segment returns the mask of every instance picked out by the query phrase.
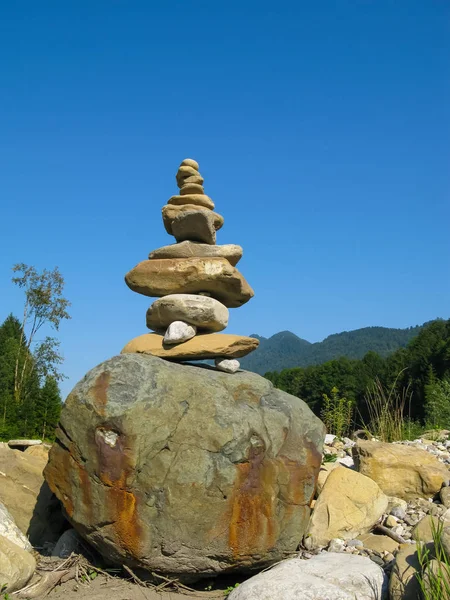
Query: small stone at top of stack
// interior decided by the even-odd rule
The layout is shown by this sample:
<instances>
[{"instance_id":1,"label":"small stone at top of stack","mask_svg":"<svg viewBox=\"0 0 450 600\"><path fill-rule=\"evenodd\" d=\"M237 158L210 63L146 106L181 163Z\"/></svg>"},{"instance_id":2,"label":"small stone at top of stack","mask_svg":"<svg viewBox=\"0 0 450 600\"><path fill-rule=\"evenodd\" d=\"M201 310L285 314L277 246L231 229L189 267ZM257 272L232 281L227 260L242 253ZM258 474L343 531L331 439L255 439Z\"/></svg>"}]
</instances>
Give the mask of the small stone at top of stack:
<instances>
[{"instance_id":1,"label":"small stone at top of stack","mask_svg":"<svg viewBox=\"0 0 450 600\"><path fill-rule=\"evenodd\" d=\"M259 343L256 339L240 336L217 334L228 325L228 307L239 307L253 296L253 291L235 266L242 255L242 247L231 244L216 246L216 233L224 223L223 217L213 211L214 203L204 192L204 180L199 171L199 164L194 159L184 159L175 175L180 194L170 198L162 210L163 222L167 233L174 236L177 243L151 252L148 260L141 262L125 276L126 283L133 291L149 296L161 297L147 310L147 326L157 333L142 335L128 343L122 352L139 352L177 360L214 358L216 367L227 372L234 372L240 367L237 359L255 349Z\"/></svg>"}]
</instances>

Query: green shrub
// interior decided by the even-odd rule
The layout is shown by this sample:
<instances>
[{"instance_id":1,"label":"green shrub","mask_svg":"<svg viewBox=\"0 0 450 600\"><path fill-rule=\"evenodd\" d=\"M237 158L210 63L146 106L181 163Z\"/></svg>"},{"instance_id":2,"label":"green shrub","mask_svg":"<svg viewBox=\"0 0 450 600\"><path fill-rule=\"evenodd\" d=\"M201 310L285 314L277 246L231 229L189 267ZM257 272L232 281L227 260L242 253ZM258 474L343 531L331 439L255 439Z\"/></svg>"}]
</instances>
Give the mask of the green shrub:
<instances>
[{"instance_id":1,"label":"green shrub","mask_svg":"<svg viewBox=\"0 0 450 600\"><path fill-rule=\"evenodd\" d=\"M338 437L342 437L349 434L351 429L353 412L353 401L344 397L340 397L338 388L333 387L331 391L331 395L323 394L323 405L321 413L321 417L329 433L336 435Z\"/></svg>"},{"instance_id":2,"label":"green shrub","mask_svg":"<svg viewBox=\"0 0 450 600\"><path fill-rule=\"evenodd\" d=\"M437 428L446 428L450 427L450 381L445 379L441 380L435 380L425 386L425 418L428 429Z\"/></svg>"}]
</instances>

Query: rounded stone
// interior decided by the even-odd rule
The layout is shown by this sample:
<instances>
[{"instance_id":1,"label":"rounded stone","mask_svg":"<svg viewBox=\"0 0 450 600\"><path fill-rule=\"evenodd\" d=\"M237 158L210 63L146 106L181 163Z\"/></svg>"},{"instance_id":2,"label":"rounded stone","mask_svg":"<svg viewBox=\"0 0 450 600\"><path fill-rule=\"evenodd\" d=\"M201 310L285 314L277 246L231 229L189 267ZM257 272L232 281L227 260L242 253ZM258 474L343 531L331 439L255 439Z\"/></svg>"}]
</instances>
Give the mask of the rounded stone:
<instances>
[{"instance_id":1,"label":"rounded stone","mask_svg":"<svg viewBox=\"0 0 450 600\"><path fill-rule=\"evenodd\" d=\"M198 162L193 159L187 158L182 161L180 166L188 166L198 171L199 170L199 166Z\"/></svg>"},{"instance_id":2,"label":"rounded stone","mask_svg":"<svg viewBox=\"0 0 450 600\"><path fill-rule=\"evenodd\" d=\"M185 183L180 189L180 194L181 196L185 195L196 194L204 195L204 189L202 185L193 183L189 183L187 184Z\"/></svg>"},{"instance_id":3,"label":"rounded stone","mask_svg":"<svg viewBox=\"0 0 450 600\"><path fill-rule=\"evenodd\" d=\"M199 174L197 175L188 177L183 180L183 185L192 184L194 184L203 185L204 181L204 178Z\"/></svg>"},{"instance_id":4,"label":"rounded stone","mask_svg":"<svg viewBox=\"0 0 450 600\"><path fill-rule=\"evenodd\" d=\"M213 201L207 195L203 194L188 194L184 195L177 195L173 196L166 202L170 205L178 205L191 204L206 208L213 210L215 206Z\"/></svg>"},{"instance_id":5,"label":"rounded stone","mask_svg":"<svg viewBox=\"0 0 450 600\"><path fill-rule=\"evenodd\" d=\"M196 326L200 331L220 332L228 326L229 310L220 302L213 298L192 294L170 294L154 302L147 311L146 319L147 327L156 331L165 329L174 321L182 321Z\"/></svg>"},{"instance_id":6,"label":"rounded stone","mask_svg":"<svg viewBox=\"0 0 450 600\"><path fill-rule=\"evenodd\" d=\"M180 186L185 178L193 176L198 176L199 174L198 170L190 166L180 166L177 172L176 176L177 184Z\"/></svg>"},{"instance_id":7,"label":"rounded stone","mask_svg":"<svg viewBox=\"0 0 450 600\"><path fill-rule=\"evenodd\" d=\"M63 504L69 519L78 532L109 561L163 573L183 579L270 564L295 551L308 522L317 473L320 465L324 426L303 401L277 389L265 378L249 372L239 372L232 376L210 368L172 363L155 357L130 354L116 356L92 369L76 386L65 402L45 473L49 486Z\"/></svg>"},{"instance_id":8,"label":"rounded stone","mask_svg":"<svg viewBox=\"0 0 450 600\"><path fill-rule=\"evenodd\" d=\"M174 321L168 327L164 336L163 343L171 345L175 344L179 344L187 341L193 338L196 334L196 327L186 323L182 321Z\"/></svg>"},{"instance_id":9,"label":"rounded stone","mask_svg":"<svg viewBox=\"0 0 450 600\"><path fill-rule=\"evenodd\" d=\"M181 293L196 294L207 292L226 306L230 308L238 307L249 301L255 294L240 272L235 268L224 258L193 258L154 259L143 261L126 274L125 281L129 288L138 293L152 297L160 297L170 294Z\"/></svg>"}]
</instances>

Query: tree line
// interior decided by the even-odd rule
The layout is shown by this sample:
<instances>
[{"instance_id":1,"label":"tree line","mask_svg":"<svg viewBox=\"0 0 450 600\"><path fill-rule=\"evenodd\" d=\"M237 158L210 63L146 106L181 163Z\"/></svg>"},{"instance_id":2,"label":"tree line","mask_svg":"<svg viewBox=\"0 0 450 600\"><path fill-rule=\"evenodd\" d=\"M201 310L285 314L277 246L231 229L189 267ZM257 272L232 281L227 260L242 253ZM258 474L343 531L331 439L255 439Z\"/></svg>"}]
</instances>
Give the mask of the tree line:
<instances>
[{"instance_id":1,"label":"tree line","mask_svg":"<svg viewBox=\"0 0 450 600\"><path fill-rule=\"evenodd\" d=\"M63 294L64 280L58 269L38 271L33 267L23 264L13 266L14 276L11 281L25 292L21 319L10 313L0 327L0 440L22 437L53 439L62 404L58 382L64 377L58 369L63 360L59 350L59 342L55 336L43 335L53 329L57 331L62 320L71 318L67 311L70 304Z\"/></svg>"},{"instance_id":2,"label":"tree line","mask_svg":"<svg viewBox=\"0 0 450 600\"><path fill-rule=\"evenodd\" d=\"M386 395L393 394L404 399L402 411L403 418L425 426L450 428L450 320L437 319L425 325L418 335L409 342L406 348L401 348L385 358L372 351L367 353L361 360L352 360L344 357L313 366L285 369L279 372L269 372L264 375L277 387L304 400L317 415L322 416L329 403L330 395L345 397L353 407L353 428L362 427L370 421L374 395L381 393Z\"/></svg>"}]
</instances>

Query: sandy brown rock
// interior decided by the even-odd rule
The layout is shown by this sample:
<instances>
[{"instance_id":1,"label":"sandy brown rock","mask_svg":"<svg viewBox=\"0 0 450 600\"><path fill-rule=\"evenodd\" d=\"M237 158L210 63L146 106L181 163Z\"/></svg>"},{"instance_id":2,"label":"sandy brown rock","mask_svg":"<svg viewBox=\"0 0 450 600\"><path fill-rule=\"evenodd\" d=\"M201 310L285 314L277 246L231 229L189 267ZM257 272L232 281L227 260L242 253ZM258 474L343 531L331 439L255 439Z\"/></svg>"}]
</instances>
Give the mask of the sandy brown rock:
<instances>
[{"instance_id":1,"label":"sandy brown rock","mask_svg":"<svg viewBox=\"0 0 450 600\"><path fill-rule=\"evenodd\" d=\"M203 186L204 182L204 178L199 174L195 175L197 176L190 176L183 180L183 185L196 184Z\"/></svg>"},{"instance_id":2,"label":"sandy brown rock","mask_svg":"<svg viewBox=\"0 0 450 600\"><path fill-rule=\"evenodd\" d=\"M262 566L281 559L296 548L309 519L309 507L321 458L324 426L302 400L274 388L269 381L253 373L238 372L231 375L214 369L179 364L151 356L124 353L96 366L76 386L65 403L45 474L49 483L58 495L78 532L104 556L116 563L187 577Z\"/></svg>"},{"instance_id":3,"label":"sandy brown rock","mask_svg":"<svg viewBox=\"0 0 450 600\"><path fill-rule=\"evenodd\" d=\"M379 552L385 552L395 553L398 549L400 544L387 535L379 535L370 533L359 535L357 539L363 542L365 548Z\"/></svg>"},{"instance_id":4,"label":"sandy brown rock","mask_svg":"<svg viewBox=\"0 0 450 600\"><path fill-rule=\"evenodd\" d=\"M197 194L204 195L204 189L202 185L195 183L185 183L180 189L180 195L184 195Z\"/></svg>"},{"instance_id":5,"label":"sandy brown rock","mask_svg":"<svg viewBox=\"0 0 450 600\"><path fill-rule=\"evenodd\" d=\"M433 541L433 532L436 532L442 528L446 528L450 526L450 522L445 520L446 521L441 521L438 517L431 515L426 515L416 524L412 531L412 537L415 541L419 541L427 543Z\"/></svg>"},{"instance_id":6,"label":"sandy brown rock","mask_svg":"<svg viewBox=\"0 0 450 600\"><path fill-rule=\"evenodd\" d=\"M156 331L160 330L164 330L174 321L182 321L197 326L200 332L219 332L226 328L228 323L229 313L228 309L221 303L213 298L204 297L192 294L171 294L157 300L149 307L146 317L146 323L148 328Z\"/></svg>"},{"instance_id":7,"label":"sandy brown rock","mask_svg":"<svg viewBox=\"0 0 450 600\"><path fill-rule=\"evenodd\" d=\"M213 210L215 206L213 201L207 195L201 194L187 194L185 195L176 195L171 197L168 201L168 205L175 205L192 204L198 207L209 208L207 209Z\"/></svg>"},{"instance_id":8,"label":"sandy brown rock","mask_svg":"<svg viewBox=\"0 0 450 600\"><path fill-rule=\"evenodd\" d=\"M415 574L420 571L420 564L417 553L417 545L415 544L402 544L397 552L389 583L389 596L390 600L417 600L420 596L420 585Z\"/></svg>"},{"instance_id":9,"label":"sandy brown rock","mask_svg":"<svg viewBox=\"0 0 450 600\"><path fill-rule=\"evenodd\" d=\"M374 481L350 469L342 467L334 469L329 475L317 500L310 522L307 536L312 547L325 546L334 538L340 538L345 540L352 539L363 533L368 532L383 514L388 506L388 499Z\"/></svg>"},{"instance_id":10,"label":"sandy brown rock","mask_svg":"<svg viewBox=\"0 0 450 600\"><path fill-rule=\"evenodd\" d=\"M253 297L254 293L252 289L238 270L231 266L225 258L187 258L185 259L156 259L143 261L124 276L128 287L134 291L150 297L158 297L170 294L183 293L197 294L201 292L208 292L228 308L238 307L244 304Z\"/></svg>"},{"instance_id":11,"label":"sandy brown rock","mask_svg":"<svg viewBox=\"0 0 450 600\"><path fill-rule=\"evenodd\" d=\"M242 257L243 251L242 247L234 244L218 245L214 246L187 241L181 243L165 246L150 252L149 259L166 259L189 258L197 257L202 258L225 258L234 267Z\"/></svg>"},{"instance_id":12,"label":"sandy brown rock","mask_svg":"<svg viewBox=\"0 0 450 600\"><path fill-rule=\"evenodd\" d=\"M216 241L216 230L212 211L205 209L192 211L182 211L172 222L172 231L177 242L192 241L211 245L215 245Z\"/></svg>"},{"instance_id":13,"label":"sandy brown rock","mask_svg":"<svg viewBox=\"0 0 450 600\"><path fill-rule=\"evenodd\" d=\"M193 159L187 158L182 161L180 166L188 166L192 168L197 171L199 170L199 166L198 162Z\"/></svg>"},{"instance_id":14,"label":"sandy brown rock","mask_svg":"<svg viewBox=\"0 0 450 600\"><path fill-rule=\"evenodd\" d=\"M359 440L353 449L356 466L360 473L369 477L378 484L385 494L408 500L419 497L428 498L438 493L444 482L450 480L450 472L444 464L431 454L424 450L405 445Z\"/></svg>"},{"instance_id":15,"label":"sandy brown rock","mask_svg":"<svg viewBox=\"0 0 450 600\"><path fill-rule=\"evenodd\" d=\"M182 360L201 360L218 357L237 358L243 357L257 348L259 344L258 340L250 337L216 333L198 335L191 339L175 346L166 345L163 341L165 336L154 333L148 333L137 337L130 341L122 350L122 354L133 353L146 354L162 358L166 358Z\"/></svg>"},{"instance_id":16,"label":"sandy brown rock","mask_svg":"<svg viewBox=\"0 0 450 600\"><path fill-rule=\"evenodd\" d=\"M198 176L199 174L198 169L192 168L194 167L182 165L179 168L176 175L176 179L179 186L180 187L181 186L183 181L188 177L193 176Z\"/></svg>"},{"instance_id":17,"label":"sandy brown rock","mask_svg":"<svg viewBox=\"0 0 450 600\"><path fill-rule=\"evenodd\" d=\"M20 589L26 585L31 578L36 567L36 561L29 551L24 550L6 538L0 535L0 583L1 591L10 592Z\"/></svg>"},{"instance_id":18,"label":"sandy brown rock","mask_svg":"<svg viewBox=\"0 0 450 600\"><path fill-rule=\"evenodd\" d=\"M25 450L26 456L33 456L41 458L45 467L48 457L50 446L51 445L43 444L38 446L31 446Z\"/></svg>"},{"instance_id":19,"label":"sandy brown rock","mask_svg":"<svg viewBox=\"0 0 450 600\"><path fill-rule=\"evenodd\" d=\"M48 456L42 452L44 445L31 447L24 452L11 449L6 445L0 444L0 500L6 507L22 532L28 536L32 544L42 545L46 541L56 541L60 534L63 521L58 503L52 495L44 481L43 472Z\"/></svg>"},{"instance_id":20,"label":"sandy brown rock","mask_svg":"<svg viewBox=\"0 0 450 600\"><path fill-rule=\"evenodd\" d=\"M327 462L322 464L318 476L316 494L318 495L320 494L327 479L330 473L336 468L343 468L340 463L336 462Z\"/></svg>"},{"instance_id":21,"label":"sandy brown rock","mask_svg":"<svg viewBox=\"0 0 450 600\"><path fill-rule=\"evenodd\" d=\"M167 204L162 209L162 214L164 226L167 232L173 236L172 225L174 219L184 212L189 212L201 210L207 210L209 209L201 208L197 205L190 204L178 205L171 205ZM212 216L215 230L219 230L224 224L224 218L219 214L209 210Z\"/></svg>"}]
</instances>

